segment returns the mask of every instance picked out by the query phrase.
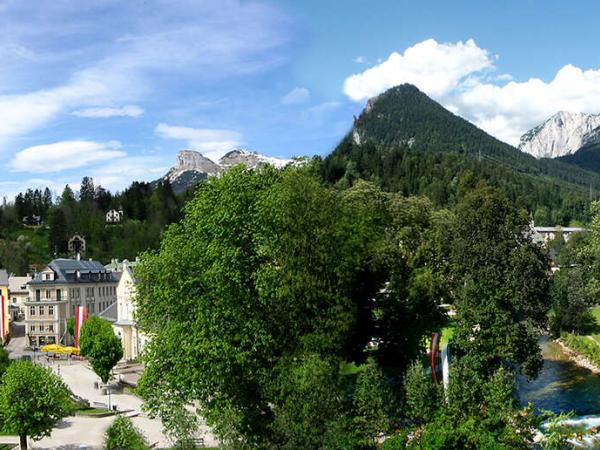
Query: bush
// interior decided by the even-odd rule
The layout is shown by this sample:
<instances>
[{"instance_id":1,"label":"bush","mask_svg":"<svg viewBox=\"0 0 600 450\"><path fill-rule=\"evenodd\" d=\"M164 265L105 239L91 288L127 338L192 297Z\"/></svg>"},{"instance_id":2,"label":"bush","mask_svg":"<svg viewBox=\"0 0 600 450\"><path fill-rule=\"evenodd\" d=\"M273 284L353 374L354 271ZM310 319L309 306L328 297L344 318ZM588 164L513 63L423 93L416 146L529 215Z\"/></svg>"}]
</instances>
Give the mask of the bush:
<instances>
[{"instance_id":1,"label":"bush","mask_svg":"<svg viewBox=\"0 0 600 450\"><path fill-rule=\"evenodd\" d=\"M600 346L595 342L584 336L580 336L569 333L561 333L561 339L566 346L586 357L591 363L600 368Z\"/></svg>"},{"instance_id":2,"label":"bush","mask_svg":"<svg viewBox=\"0 0 600 450\"><path fill-rule=\"evenodd\" d=\"M147 450L149 447L144 438L134 426L130 419L123 416L119 416L106 431L105 436L105 448L108 450Z\"/></svg>"},{"instance_id":3,"label":"bush","mask_svg":"<svg viewBox=\"0 0 600 450\"><path fill-rule=\"evenodd\" d=\"M398 431L392 436L384 440L380 446L380 450L402 450L407 448L408 437L409 431L405 429Z\"/></svg>"}]
</instances>

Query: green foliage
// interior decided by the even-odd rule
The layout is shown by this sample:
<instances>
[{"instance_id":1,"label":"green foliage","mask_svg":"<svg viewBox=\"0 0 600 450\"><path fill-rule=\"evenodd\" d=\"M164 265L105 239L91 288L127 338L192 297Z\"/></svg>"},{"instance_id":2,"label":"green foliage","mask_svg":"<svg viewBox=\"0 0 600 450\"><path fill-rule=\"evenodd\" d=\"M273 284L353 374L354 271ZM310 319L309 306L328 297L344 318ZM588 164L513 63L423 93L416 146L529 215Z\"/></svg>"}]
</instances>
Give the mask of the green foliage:
<instances>
[{"instance_id":1,"label":"green foliage","mask_svg":"<svg viewBox=\"0 0 600 450\"><path fill-rule=\"evenodd\" d=\"M600 346L598 342L587 336L581 336L574 334L562 332L560 340L568 347L579 353L589 360L593 365L600 367Z\"/></svg>"},{"instance_id":2,"label":"green foliage","mask_svg":"<svg viewBox=\"0 0 600 450\"><path fill-rule=\"evenodd\" d=\"M0 377L3 375L9 366L11 362L8 351L3 348L0 348Z\"/></svg>"},{"instance_id":3,"label":"green foliage","mask_svg":"<svg viewBox=\"0 0 600 450\"><path fill-rule=\"evenodd\" d=\"M149 448L147 442L128 417L118 416L106 431L104 441L104 446L106 450L145 450Z\"/></svg>"},{"instance_id":4,"label":"green foliage","mask_svg":"<svg viewBox=\"0 0 600 450\"><path fill-rule=\"evenodd\" d=\"M567 331L573 333L581 333L590 334L594 332L595 321L588 309L596 302L594 292L591 291L588 279L589 275L585 267L577 266L572 268L564 267L552 275L552 309L550 317L550 328L555 337L559 337L562 331Z\"/></svg>"},{"instance_id":5,"label":"green foliage","mask_svg":"<svg viewBox=\"0 0 600 450\"><path fill-rule=\"evenodd\" d=\"M390 430L390 419L392 416L393 396L387 380L375 361L371 357L365 365L363 370L358 374L355 390L353 397L354 417L355 428L360 437L361 441L368 445L373 446L377 443L377 438Z\"/></svg>"},{"instance_id":6,"label":"green foliage","mask_svg":"<svg viewBox=\"0 0 600 450\"><path fill-rule=\"evenodd\" d=\"M542 411L543 417L547 420L544 429L544 438L541 443L541 448L545 450L557 450L570 449L574 448L573 445L568 442L568 439L573 437L573 433L571 429L565 426L562 422L571 418L574 414L573 411L556 414L550 411Z\"/></svg>"},{"instance_id":7,"label":"green foliage","mask_svg":"<svg viewBox=\"0 0 600 450\"><path fill-rule=\"evenodd\" d=\"M95 186L91 178L85 177L78 197L67 184L62 194L54 203L49 189L32 191L17 195L14 205L7 203L0 206L0 266L19 275L30 271L29 264L47 264L51 258L69 256L67 247L68 239L76 234L84 236L87 244L86 256L108 263L112 259L134 259L140 252L158 247L160 238L165 226L180 219L180 209L187 194L176 196L168 183L162 182L152 186L147 183L134 182L128 189L115 195L100 186ZM105 215L108 209L124 209L124 220L118 225L105 224ZM41 215L45 226L33 229L24 227L21 221L23 217L34 214Z\"/></svg>"},{"instance_id":8,"label":"green foliage","mask_svg":"<svg viewBox=\"0 0 600 450\"><path fill-rule=\"evenodd\" d=\"M355 179L360 178L375 182L387 191L400 192L406 195L427 195L436 205L447 206L456 203L468 189L479 181L485 181L501 190L516 205L534 214L538 225L569 224L573 219L586 220L589 184L597 191L600 187L600 176L552 159L536 159L490 136L465 120L449 112L413 86L403 85L391 89L378 97L358 119L353 130L360 136L360 144L355 143L351 132L324 161L321 169L324 179L347 186Z\"/></svg>"},{"instance_id":9,"label":"green foliage","mask_svg":"<svg viewBox=\"0 0 600 450\"><path fill-rule=\"evenodd\" d=\"M406 374L404 383L406 416L416 424L420 424L425 423L433 419L439 403L442 399L442 394L439 388L432 381L431 373L426 371L418 361L415 361L409 368Z\"/></svg>"},{"instance_id":10,"label":"green foliage","mask_svg":"<svg viewBox=\"0 0 600 450\"><path fill-rule=\"evenodd\" d=\"M11 364L3 375L0 387L0 417L2 421L4 431L18 435L22 438L28 436L35 440L49 436L53 427L63 418L71 412L72 404L69 391L60 378L49 369L26 361L16 361Z\"/></svg>"},{"instance_id":11,"label":"green foliage","mask_svg":"<svg viewBox=\"0 0 600 450\"><path fill-rule=\"evenodd\" d=\"M159 251L145 254L135 273L138 278L137 313L140 326L155 337L148 346L140 391L151 414L160 415L168 428L174 423L166 419L175 405L197 404L198 410L224 442L240 447L335 448L342 442L349 448L374 439L374 434L389 426L384 397L386 378L380 371L402 372L408 355L418 355L424 335L440 324L438 280L432 270L420 270L420 266L431 259L430 230L436 217L428 201L385 194L372 184L358 182L345 192L323 185L315 174L313 164L279 171L267 166L250 172L238 167L200 185L194 200L187 204L184 221L167 229ZM361 364L370 356L374 358L357 374L340 374L350 362ZM368 346L373 338L383 344L373 347ZM394 281L383 290L391 276Z\"/></svg>"},{"instance_id":12,"label":"green foliage","mask_svg":"<svg viewBox=\"0 0 600 450\"><path fill-rule=\"evenodd\" d=\"M70 336L74 338L75 336L75 328L76 322L75 317L69 317L66 324L67 332Z\"/></svg>"},{"instance_id":13,"label":"green foliage","mask_svg":"<svg viewBox=\"0 0 600 450\"><path fill-rule=\"evenodd\" d=\"M380 450L403 450L407 448L408 440L408 432L407 428L402 430L399 430L391 436L385 439L380 446Z\"/></svg>"},{"instance_id":14,"label":"green foliage","mask_svg":"<svg viewBox=\"0 0 600 450\"><path fill-rule=\"evenodd\" d=\"M540 329L545 327L550 301L547 257L539 246L533 244L529 235L528 220L525 214L516 208L498 191L488 187L483 186L467 194L457 207L452 225L451 251L449 261L457 314L453 341L457 356L467 358L471 366L481 374L490 374L504 364L520 364L520 370L528 376L535 376L541 367L542 360L537 338Z\"/></svg>"},{"instance_id":15,"label":"green foliage","mask_svg":"<svg viewBox=\"0 0 600 450\"><path fill-rule=\"evenodd\" d=\"M449 449L526 449L531 448L533 440L532 430L539 424L539 419L530 413L532 408L520 409L514 394L514 372L502 368L498 369L487 379L483 378L469 366L462 361L452 365L447 402L440 401L434 416L418 431L410 445L416 448Z\"/></svg>"},{"instance_id":16,"label":"green foliage","mask_svg":"<svg viewBox=\"0 0 600 450\"><path fill-rule=\"evenodd\" d=\"M109 322L97 316L91 316L82 324L79 339L79 346L82 355L90 358L90 364L95 373L99 376L103 383L109 382L111 371L117 363L123 357L123 352L120 339L115 334Z\"/></svg>"}]
</instances>

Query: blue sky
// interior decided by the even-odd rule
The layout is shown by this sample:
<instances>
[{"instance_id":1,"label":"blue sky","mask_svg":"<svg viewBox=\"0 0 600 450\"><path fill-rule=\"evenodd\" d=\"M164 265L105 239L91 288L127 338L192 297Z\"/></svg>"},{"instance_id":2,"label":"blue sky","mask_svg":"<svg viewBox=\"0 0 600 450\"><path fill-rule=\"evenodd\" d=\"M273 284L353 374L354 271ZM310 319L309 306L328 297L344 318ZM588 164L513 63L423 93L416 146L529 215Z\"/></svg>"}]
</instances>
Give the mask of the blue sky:
<instances>
[{"instance_id":1,"label":"blue sky","mask_svg":"<svg viewBox=\"0 0 600 450\"><path fill-rule=\"evenodd\" d=\"M84 175L92 175L98 183L113 190L122 189L132 181L157 179L174 163L176 152L189 147L215 158L231 148L243 147L272 156L327 154L351 127L352 115L360 112L367 98L401 82L411 82L455 112L502 139L515 145L522 133L560 109L600 113L600 54L596 49L600 31L596 24L600 8L593 1L563 2L554 1L452 2L282 0L278 1L194 0L88 0L79 3L66 0L0 0L0 194L11 197L24 188L47 186L59 193L66 182L76 186Z\"/></svg>"}]
</instances>

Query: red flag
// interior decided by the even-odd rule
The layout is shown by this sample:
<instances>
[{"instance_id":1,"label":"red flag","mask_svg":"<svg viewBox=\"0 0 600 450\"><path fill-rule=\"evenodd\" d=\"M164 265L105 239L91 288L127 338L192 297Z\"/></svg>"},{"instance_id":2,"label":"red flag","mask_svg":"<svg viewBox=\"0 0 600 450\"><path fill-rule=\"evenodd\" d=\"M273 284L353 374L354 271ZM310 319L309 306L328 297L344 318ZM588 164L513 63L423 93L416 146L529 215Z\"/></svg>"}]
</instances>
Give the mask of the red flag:
<instances>
[{"instance_id":1,"label":"red flag","mask_svg":"<svg viewBox=\"0 0 600 450\"><path fill-rule=\"evenodd\" d=\"M79 348L79 338L81 327L87 318L87 308L84 306L76 306L75 329L75 347Z\"/></svg>"},{"instance_id":2,"label":"red flag","mask_svg":"<svg viewBox=\"0 0 600 450\"><path fill-rule=\"evenodd\" d=\"M440 333L433 333L431 337L430 344L430 352L429 357L430 361L430 365L432 373L432 378L433 382L437 382L436 377L436 365L438 352L438 348L440 336Z\"/></svg>"}]
</instances>

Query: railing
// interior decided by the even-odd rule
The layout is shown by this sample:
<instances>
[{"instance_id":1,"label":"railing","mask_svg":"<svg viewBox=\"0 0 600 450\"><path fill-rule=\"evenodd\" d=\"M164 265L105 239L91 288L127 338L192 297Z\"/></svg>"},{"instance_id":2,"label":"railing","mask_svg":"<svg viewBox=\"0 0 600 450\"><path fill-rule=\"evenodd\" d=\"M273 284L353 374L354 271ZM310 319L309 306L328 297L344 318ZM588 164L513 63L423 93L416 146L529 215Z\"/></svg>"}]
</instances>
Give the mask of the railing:
<instances>
[{"instance_id":1,"label":"railing","mask_svg":"<svg viewBox=\"0 0 600 450\"><path fill-rule=\"evenodd\" d=\"M55 302L62 302L68 300L62 296L60 300L55 297L48 298L44 297L40 297L39 299L34 297L27 297L26 302L27 303L34 303Z\"/></svg>"}]
</instances>

